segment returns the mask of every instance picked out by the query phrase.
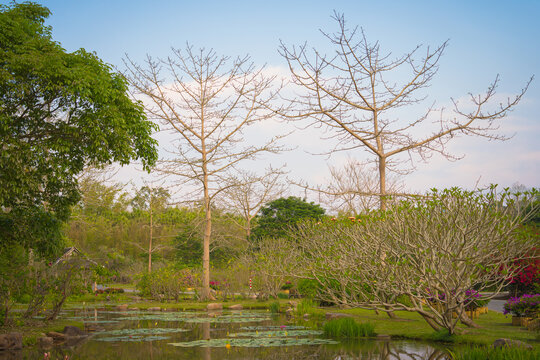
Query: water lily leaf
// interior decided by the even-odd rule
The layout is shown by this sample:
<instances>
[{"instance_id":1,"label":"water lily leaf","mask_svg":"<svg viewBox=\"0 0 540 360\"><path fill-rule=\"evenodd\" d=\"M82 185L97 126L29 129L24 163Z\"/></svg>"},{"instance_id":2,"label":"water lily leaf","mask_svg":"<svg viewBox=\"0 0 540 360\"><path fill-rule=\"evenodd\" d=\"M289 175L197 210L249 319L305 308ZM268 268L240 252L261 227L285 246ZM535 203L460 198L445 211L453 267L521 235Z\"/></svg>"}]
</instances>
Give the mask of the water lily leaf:
<instances>
[{"instance_id":1,"label":"water lily leaf","mask_svg":"<svg viewBox=\"0 0 540 360\"><path fill-rule=\"evenodd\" d=\"M137 328L135 329L121 329L105 331L99 333L98 336L105 335L123 336L136 335L154 335L172 333L191 331L187 329L177 328Z\"/></svg>"},{"instance_id":2,"label":"water lily leaf","mask_svg":"<svg viewBox=\"0 0 540 360\"><path fill-rule=\"evenodd\" d=\"M232 347L273 347L305 345L338 344L338 341L327 339L321 339L299 338L301 339L291 338L268 337L266 338L250 338L244 339L240 338L220 339L200 340L185 342L169 343L169 345L180 347L225 347L228 345Z\"/></svg>"},{"instance_id":3,"label":"water lily leaf","mask_svg":"<svg viewBox=\"0 0 540 360\"><path fill-rule=\"evenodd\" d=\"M96 341L115 342L132 342L149 341L162 340L167 339L170 337L158 336L117 336L115 337L107 337L95 338Z\"/></svg>"},{"instance_id":4,"label":"water lily leaf","mask_svg":"<svg viewBox=\"0 0 540 360\"><path fill-rule=\"evenodd\" d=\"M235 333L227 335L230 337L297 337L317 335L322 335L324 331L314 330L272 330L268 331L244 332Z\"/></svg>"}]
</instances>

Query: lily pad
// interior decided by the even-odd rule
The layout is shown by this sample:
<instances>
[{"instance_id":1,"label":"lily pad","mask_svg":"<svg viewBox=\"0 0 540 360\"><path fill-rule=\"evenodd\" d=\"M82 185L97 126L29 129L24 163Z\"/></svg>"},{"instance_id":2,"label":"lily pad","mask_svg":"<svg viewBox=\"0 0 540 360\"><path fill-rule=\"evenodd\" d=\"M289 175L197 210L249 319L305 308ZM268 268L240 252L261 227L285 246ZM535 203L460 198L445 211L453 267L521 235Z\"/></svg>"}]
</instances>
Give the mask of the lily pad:
<instances>
[{"instance_id":1,"label":"lily pad","mask_svg":"<svg viewBox=\"0 0 540 360\"><path fill-rule=\"evenodd\" d=\"M336 344L338 343L337 341L328 339L321 339L299 338L301 339L291 338L268 337L266 338L250 338L244 339L240 338L222 339L199 340L187 342L169 343L169 345L180 347L225 347L228 345L232 347L277 347L286 346L309 345Z\"/></svg>"},{"instance_id":2,"label":"lily pad","mask_svg":"<svg viewBox=\"0 0 540 360\"><path fill-rule=\"evenodd\" d=\"M283 325L279 326L249 326L241 327L240 330L255 331L279 330L297 330L308 329L304 326L286 325Z\"/></svg>"},{"instance_id":3,"label":"lily pad","mask_svg":"<svg viewBox=\"0 0 540 360\"><path fill-rule=\"evenodd\" d=\"M269 337L297 337L317 335L322 335L324 331L314 330L271 330L269 331L243 332L227 335L230 337L254 337L252 338L258 337L262 338Z\"/></svg>"},{"instance_id":4,"label":"lily pad","mask_svg":"<svg viewBox=\"0 0 540 360\"><path fill-rule=\"evenodd\" d=\"M232 323L253 322L257 322L270 320L270 318L267 314L259 313L243 313L224 315L214 317L198 316L189 316L185 313L161 313L159 314L152 314L132 316L128 316L116 318L116 320L140 320L163 321L178 321L190 323Z\"/></svg>"},{"instance_id":5,"label":"lily pad","mask_svg":"<svg viewBox=\"0 0 540 360\"><path fill-rule=\"evenodd\" d=\"M149 341L164 340L169 338L170 337L158 336L118 336L114 337L106 337L96 338L94 339L98 341L113 342L132 342Z\"/></svg>"},{"instance_id":6,"label":"lily pad","mask_svg":"<svg viewBox=\"0 0 540 360\"><path fill-rule=\"evenodd\" d=\"M189 331L188 329L176 328L138 328L136 329L121 329L105 331L99 333L99 335L127 336L152 335L164 334L171 333L184 332Z\"/></svg>"}]
</instances>

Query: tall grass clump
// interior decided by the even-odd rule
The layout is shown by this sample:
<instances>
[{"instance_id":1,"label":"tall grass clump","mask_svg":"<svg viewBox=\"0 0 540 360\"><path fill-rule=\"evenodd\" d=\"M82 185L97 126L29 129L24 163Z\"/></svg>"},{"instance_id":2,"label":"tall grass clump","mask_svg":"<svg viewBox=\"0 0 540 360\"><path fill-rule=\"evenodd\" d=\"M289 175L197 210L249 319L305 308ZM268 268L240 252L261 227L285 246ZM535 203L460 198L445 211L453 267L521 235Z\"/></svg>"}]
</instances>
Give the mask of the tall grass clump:
<instances>
[{"instance_id":1,"label":"tall grass clump","mask_svg":"<svg viewBox=\"0 0 540 360\"><path fill-rule=\"evenodd\" d=\"M325 335L328 337L337 338L348 338L352 339L354 338L371 337L376 335L374 329L374 325L370 323L357 323L354 319L350 318L339 318L331 320L324 324L323 330Z\"/></svg>"},{"instance_id":2,"label":"tall grass clump","mask_svg":"<svg viewBox=\"0 0 540 360\"><path fill-rule=\"evenodd\" d=\"M317 312L314 310L318 307L318 303L311 299L307 298L303 299L302 299L300 303L299 302L297 306L296 313L301 316L305 314L313 315Z\"/></svg>"},{"instance_id":3,"label":"tall grass clump","mask_svg":"<svg viewBox=\"0 0 540 360\"><path fill-rule=\"evenodd\" d=\"M457 350L453 353L451 353L451 359L456 360L535 360L540 359L540 350L538 349L531 350L523 347L508 347L503 347L498 348L488 347L467 347Z\"/></svg>"},{"instance_id":4,"label":"tall grass clump","mask_svg":"<svg viewBox=\"0 0 540 360\"><path fill-rule=\"evenodd\" d=\"M269 308L269 309L272 314L276 314L279 313L280 309L280 303L277 301L270 303Z\"/></svg>"}]
</instances>

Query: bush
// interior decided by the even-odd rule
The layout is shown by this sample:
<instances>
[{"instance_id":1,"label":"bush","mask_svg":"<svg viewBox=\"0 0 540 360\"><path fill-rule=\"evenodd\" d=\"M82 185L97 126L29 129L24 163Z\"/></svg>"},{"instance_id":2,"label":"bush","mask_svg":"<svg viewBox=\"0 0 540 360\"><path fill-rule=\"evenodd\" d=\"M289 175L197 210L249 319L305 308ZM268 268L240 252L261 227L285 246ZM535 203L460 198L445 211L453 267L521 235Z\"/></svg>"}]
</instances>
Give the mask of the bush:
<instances>
[{"instance_id":1,"label":"bush","mask_svg":"<svg viewBox=\"0 0 540 360\"><path fill-rule=\"evenodd\" d=\"M310 279L302 279L298 281L297 288L298 292L302 297L311 298L315 298L317 294L318 285L317 281Z\"/></svg>"},{"instance_id":2,"label":"bush","mask_svg":"<svg viewBox=\"0 0 540 360\"><path fill-rule=\"evenodd\" d=\"M178 301L182 292L186 291L187 287L193 287L197 283L196 278L190 269L186 269L178 270L170 266L162 269L155 270L151 273L146 273L141 276L136 286L142 296L152 298L158 300L174 300Z\"/></svg>"},{"instance_id":3,"label":"bush","mask_svg":"<svg viewBox=\"0 0 540 360\"><path fill-rule=\"evenodd\" d=\"M376 335L374 329L374 325L370 323L357 323L354 319L350 318L337 318L339 319L334 319L324 324L323 330L325 335L326 336L334 338L346 338L351 339L367 337L372 337Z\"/></svg>"},{"instance_id":4,"label":"bush","mask_svg":"<svg viewBox=\"0 0 540 360\"><path fill-rule=\"evenodd\" d=\"M524 296L511 298L504 304L504 310L503 312L505 315L510 313L514 316L520 316L535 317L538 315L540 308L540 294L531 295L525 294Z\"/></svg>"}]
</instances>

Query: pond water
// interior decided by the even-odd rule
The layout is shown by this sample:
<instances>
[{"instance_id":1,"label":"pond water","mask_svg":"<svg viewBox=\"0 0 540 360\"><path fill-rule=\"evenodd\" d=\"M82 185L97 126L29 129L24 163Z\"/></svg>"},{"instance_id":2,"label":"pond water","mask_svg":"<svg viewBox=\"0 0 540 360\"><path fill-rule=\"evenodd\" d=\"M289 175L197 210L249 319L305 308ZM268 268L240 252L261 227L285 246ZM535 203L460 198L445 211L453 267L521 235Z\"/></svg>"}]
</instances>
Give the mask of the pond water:
<instances>
[{"instance_id":1,"label":"pond water","mask_svg":"<svg viewBox=\"0 0 540 360\"><path fill-rule=\"evenodd\" d=\"M184 312L116 311L103 309L70 309L62 313L63 318L84 321L86 329L91 331L91 336L50 349L51 359L92 359L231 359L331 359L335 360L356 359L409 359L424 360L447 359L446 349L431 343L395 340L387 341L371 339L358 341L337 341L325 338L321 331L313 330L303 321L294 323L281 316L272 316L268 311L227 311L210 313L204 312ZM17 354L10 355L8 359L44 359L44 351L39 348L24 350Z\"/></svg>"}]
</instances>

